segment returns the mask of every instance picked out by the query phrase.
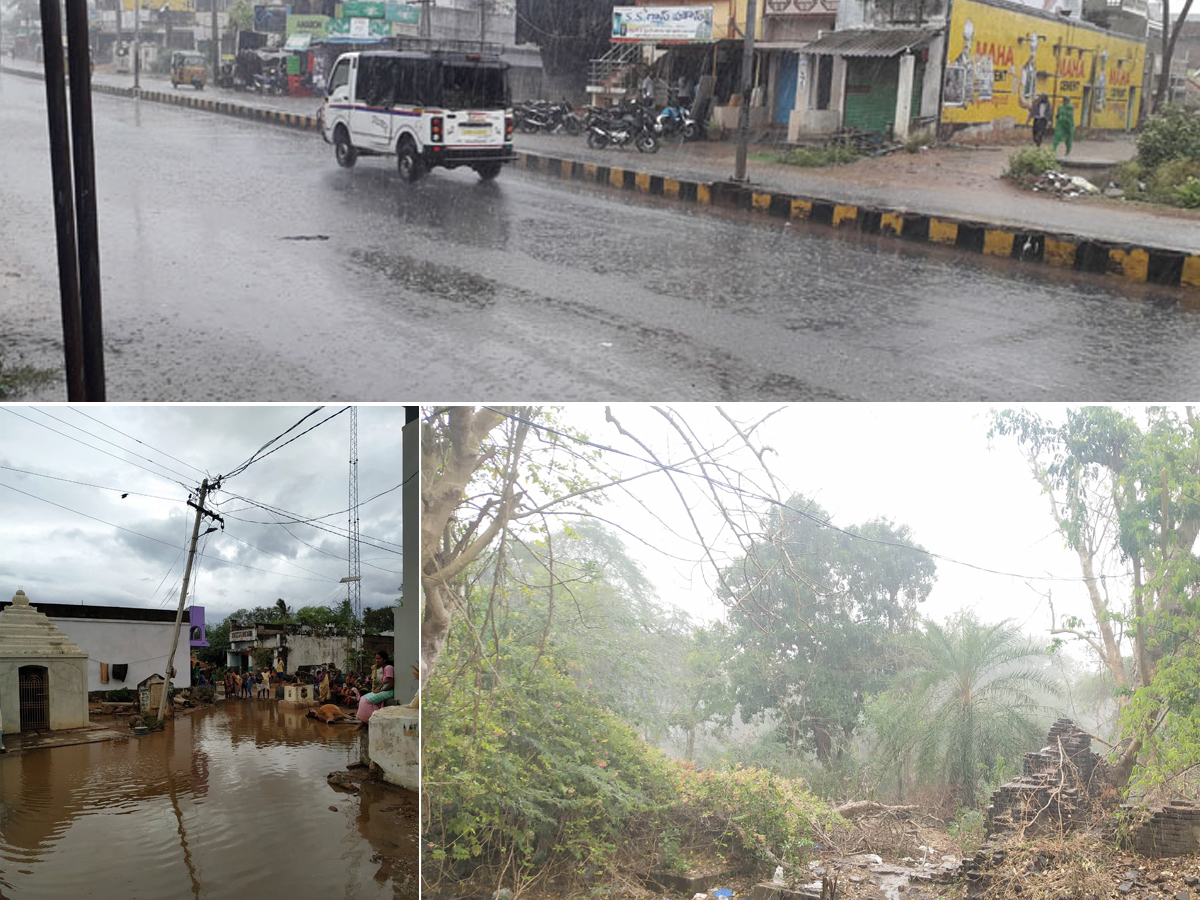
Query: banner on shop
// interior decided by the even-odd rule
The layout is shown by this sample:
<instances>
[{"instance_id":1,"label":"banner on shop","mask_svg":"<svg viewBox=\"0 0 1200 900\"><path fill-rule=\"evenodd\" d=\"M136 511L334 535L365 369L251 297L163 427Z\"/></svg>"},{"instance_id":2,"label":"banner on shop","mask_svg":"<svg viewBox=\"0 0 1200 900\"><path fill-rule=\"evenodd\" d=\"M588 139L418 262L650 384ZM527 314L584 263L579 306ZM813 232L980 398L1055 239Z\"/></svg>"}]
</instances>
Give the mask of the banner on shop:
<instances>
[{"instance_id":1,"label":"banner on shop","mask_svg":"<svg viewBox=\"0 0 1200 900\"><path fill-rule=\"evenodd\" d=\"M713 6L682 7L617 7L613 8L612 31L612 42L677 42L681 43L708 42L713 41Z\"/></svg>"}]
</instances>

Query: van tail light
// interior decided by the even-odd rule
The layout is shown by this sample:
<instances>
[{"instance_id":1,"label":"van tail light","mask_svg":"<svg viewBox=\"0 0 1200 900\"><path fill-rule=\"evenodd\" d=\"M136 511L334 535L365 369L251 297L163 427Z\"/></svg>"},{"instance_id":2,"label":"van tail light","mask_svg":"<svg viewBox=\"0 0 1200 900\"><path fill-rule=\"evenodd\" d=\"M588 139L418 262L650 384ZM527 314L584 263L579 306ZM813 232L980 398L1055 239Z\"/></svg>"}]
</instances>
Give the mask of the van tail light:
<instances>
[{"instance_id":1,"label":"van tail light","mask_svg":"<svg viewBox=\"0 0 1200 900\"><path fill-rule=\"evenodd\" d=\"M435 143L441 143L444 139L444 133L443 129L444 121L441 116L436 116L431 118L431 141Z\"/></svg>"},{"instance_id":2,"label":"van tail light","mask_svg":"<svg viewBox=\"0 0 1200 900\"><path fill-rule=\"evenodd\" d=\"M505 142L507 143L512 142L514 127L514 119L511 115L505 118Z\"/></svg>"}]
</instances>

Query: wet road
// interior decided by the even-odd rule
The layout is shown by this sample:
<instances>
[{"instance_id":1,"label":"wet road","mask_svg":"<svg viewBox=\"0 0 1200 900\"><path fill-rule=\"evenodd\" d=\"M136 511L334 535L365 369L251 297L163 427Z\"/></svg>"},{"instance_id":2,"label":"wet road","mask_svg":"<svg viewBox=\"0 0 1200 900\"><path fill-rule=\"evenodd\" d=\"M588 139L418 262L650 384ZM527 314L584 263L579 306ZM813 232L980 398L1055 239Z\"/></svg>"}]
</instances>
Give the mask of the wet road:
<instances>
[{"instance_id":1,"label":"wet road","mask_svg":"<svg viewBox=\"0 0 1200 900\"><path fill-rule=\"evenodd\" d=\"M1195 393L1200 383L1200 303L1176 291L962 255L956 251L700 211L507 171L491 185L467 171L437 172L415 187L401 184L388 160L363 160L354 171L340 171L320 138L192 111L97 95L97 165L110 399L210 400L523 398L569 399L1139 399ZM62 366L42 85L0 74L0 345L8 365ZM50 385L32 399L62 399L62 385Z\"/></svg>"},{"instance_id":2,"label":"wet road","mask_svg":"<svg viewBox=\"0 0 1200 900\"><path fill-rule=\"evenodd\" d=\"M397 856L396 844L406 845L416 867L413 834L399 834L386 815L387 798L364 791L363 800L333 791L324 776L358 759L357 735L352 728L322 725L267 701L233 701L179 719L165 732L127 740L32 751L0 759L0 899L13 900L74 897L101 900L273 897L400 898L417 896L415 879L405 882L390 866L381 870L379 854Z\"/></svg>"}]
</instances>

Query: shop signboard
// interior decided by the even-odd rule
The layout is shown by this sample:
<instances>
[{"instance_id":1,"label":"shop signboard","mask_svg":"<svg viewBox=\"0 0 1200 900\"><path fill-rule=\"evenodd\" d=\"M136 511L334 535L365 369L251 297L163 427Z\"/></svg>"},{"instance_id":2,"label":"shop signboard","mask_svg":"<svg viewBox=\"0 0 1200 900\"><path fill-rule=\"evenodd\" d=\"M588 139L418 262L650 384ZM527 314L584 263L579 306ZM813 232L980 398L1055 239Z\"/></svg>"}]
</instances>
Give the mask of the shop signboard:
<instances>
[{"instance_id":1,"label":"shop signboard","mask_svg":"<svg viewBox=\"0 0 1200 900\"><path fill-rule=\"evenodd\" d=\"M414 5L389 1L386 5L386 19L390 22L411 25L418 25L420 21L421 7Z\"/></svg>"},{"instance_id":2,"label":"shop signboard","mask_svg":"<svg viewBox=\"0 0 1200 900\"><path fill-rule=\"evenodd\" d=\"M286 33L287 20L290 10L290 6L254 6L253 10L254 16L254 30L258 32L265 32L282 34Z\"/></svg>"},{"instance_id":3,"label":"shop signboard","mask_svg":"<svg viewBox=\"0 0 1200 900\"><path fill-rule=\"evenodd\" d=\"M1024 125L1036 97L1046 93L1055 111L1069 97L1075 110L1076 123L1104 129L1128 129L1138 121L1145 49L1143 41L1098 30L1072 20L971 0L955 0L951 13L942 100L942 121L954 125L971 125L1007 118Z\"/></svg>"},{"instance_id":4,"label":"shop signboard","mask_svg":"<svg viewBox=\"0 0 1200 900\"><path fill-rule=\"evenodd\" d=\"M708 43L713 41L713 6L687 6L679 7L657 6L637 7L614 7L613 12L611 38L613 42L688 43Z\"/></svg>"},{"instance_id":5,"label":"shop signboard","mask_svg":"<svg viewBox=\"0 0 1200 900\"><path fill-rule=\"evenodd\" d=\"M286 33L289 37L295 34L310 34L315 40L324 37L328 34L329 17L322 15L288 15L286 21Z\"/></svg>"},{"instance_id":6,"label":"shop signboard","mask_svg":"<svg viewBox=\"0 0 1200 900\"><path fill-rule=\"evenodd\" d=\"M348 19L360 18L375 19L382 19L386 17L386 3L381 0L346 0L340 7L339 18Z\"/></svg>"},{"instance_id":7,"label":"shop signboard","mask_svg":"<svg viewBox=\"0 0 1200 900\"><path fill-rule=\"evenodd\" d=\"M372 38L388 37L392 35L392 25L385 20L358 17L351 19L334 19L329 22L328 36L333 37Z\"/></svg>"}]
</instances>

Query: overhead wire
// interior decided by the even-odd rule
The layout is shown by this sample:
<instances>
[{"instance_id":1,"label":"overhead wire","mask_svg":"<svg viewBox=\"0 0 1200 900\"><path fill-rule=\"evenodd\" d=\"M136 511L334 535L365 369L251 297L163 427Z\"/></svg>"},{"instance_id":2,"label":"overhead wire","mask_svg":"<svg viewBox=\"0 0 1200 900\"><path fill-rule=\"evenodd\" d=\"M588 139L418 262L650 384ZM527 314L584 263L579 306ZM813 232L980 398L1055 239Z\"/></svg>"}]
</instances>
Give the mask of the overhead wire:
<instances>
[{"instance_id":1,"label":"overhead wire","mask_svg":"<svg viewBox=\"0 0 1200 900\"><path fill-rule=\"evenodd\" d=\"M86 429L53 415L43 408L33 406L33 409L42 415L65 426L81 432L89 437L93 438L161 468L185 479L192 479L193 476L181 472L146 456L141 456L133 451L114 442L100 436Z\"/></svg>"},{"instance_id":2,"label":"overhead wire","mask_svg":"<svg viewBox=\"0 0 1200 900\"><path fill-rule=\"evenodd\" d=\"M504 417L555 436L634 460L661 470L700 480L740 495L790 511L820 527L828 528L852 538L877 545L890 546L920 554L948 563L995 575L1029 580L1083 583L1122 576L1100 574L1092 578L1045 575L1030 575L994 569L900 542L869 537L840 527L828 520L767 495L745 489L700 472L692 472L667 463L661 463L636 454L566 433L494 407L483 407Z\"/></svg>"},{"instance_id":3,"label":"overhead wire","mask_svg":"<svg viewBox=\"0 0 1200 900\"><path fill-rule=\"evenodd\" d=\"M0 464L1 469L48 479L119 493L123 495L130 495L176 502L184 502L181 498L150 494L129 489L101 485L24 469Z\"/></svg>"},{"instance_id":4,"label":"overhead wire","mask_svg":"<svg viewBox=\"0 0 1200 900\"><path fill-rule=\"evenodd\" d=\"M167 452L153 446L101 420L89 415L76 405L68 407L70 410L103 426L174 461L186 466L203 475L207 475L206 471Z\"/></svg>"},{"instance_id":5,"label":"overhead wire","mask_svg":"<svg viewBox=\"0 0 1200 900\"><path fill-rule=\"evenodd\" d=\"M119 461L132 465L155 476L179 485L190 491L190 487L186 483L177 481L161 473L128 459L116 455L73 436L57 430L46 424L17 413L13 408L6 406L0 406L0 411L5 412L71 440Z\"/></svg>"},{"instance_id":6,"label":"overhead wire","mask_svg":"<svg viewBox=\"0 0 1200 900\"><path fill-rule=\"evenodd\" d=\"M308 418L326 407L322 406L309 412L289 428L266 443L248 459L233 470L222 477L222 479L229 479L244 472L249 466L262 460L350 409L350 406L346 406L288 440L264 453L262 452L303 423Z\"/></svg>"}]
</instances>

